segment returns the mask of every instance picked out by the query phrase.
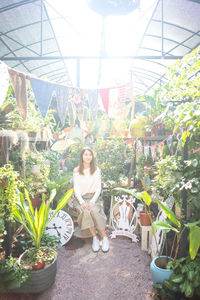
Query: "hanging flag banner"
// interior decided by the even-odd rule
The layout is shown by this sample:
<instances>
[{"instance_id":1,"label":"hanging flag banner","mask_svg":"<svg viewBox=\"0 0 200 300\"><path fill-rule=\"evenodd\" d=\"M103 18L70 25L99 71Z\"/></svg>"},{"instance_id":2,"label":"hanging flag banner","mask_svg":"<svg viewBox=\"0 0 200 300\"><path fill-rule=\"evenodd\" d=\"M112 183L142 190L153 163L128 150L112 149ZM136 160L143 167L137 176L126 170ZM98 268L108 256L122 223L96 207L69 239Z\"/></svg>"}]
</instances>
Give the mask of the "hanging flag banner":
<instances>
[{"instance_id":1,"label":"hanging flag banner","mask_svg":"<svg viewBox=\"0 0 200 300\"><path fill-rule=\"evenodd\" d=\"M88 104L91 111L91 113L93 120L96 120L98 109L98 90L96 89L92 90L88 90Z\"/></svg>"},{"instance_id":2,"label":"hanging flag banner","mask_svg":"<svg viewBox=\"0 0 200 300\"><path fill-rule=\"evenodd\" d=\"M126 103L121 101L121 99L119 96L119 88L114 88L116 89L110 89L109 98L109 105L108 114L109 118L111 118L115 120L120 120L120 121L128 118L131 107L131 101L130 101Z\"/></svg>"},{"instance_id":3,"label":"hanging flag banner","mask_svg":"<svg viewBox=\"0 0 200 300\"><path fill-rule=\"evenodd\" d=\"M20 113L24 120L25 119L27 118L27 99L26 80L26 75L13 69L8 68L11 84L13 88L17 102L17 104Z\"/></svg>"},{"instance_id":4,"label":"hanging flag banner","mask_svg":"<svg viewBox=\"0 0 200 300\"><path fill-rule=\"evenodd\" d=\"M152 159L155 160L156 156L156 145L152 145L154 146L151 146L151 151Z\"/></svg>"},{"instance_id":5,"label":"hanging flag banner","mask_svg":"<svg viewBox=\"0 0 200 300\"><path fill-rule=\"evenodd\" d=\"M69 88L64 86L58 85L56 86L55 87L55 91L57 103L57 109L58 115L60 119L62 125L64 126L67 112L68 99L69 95Z\"/></svg>"},{"instance_id":6,"label":"hanging flag banner","mask_svg":"<svg viewBox=\"0 0 200 300\"><path fill-rule=\"evenodd\" d=\"M118 89L119 95L119 97L121 101L121 103L125 104L126 89L126 87L124 84L122 87L121 85Z\"/></svg>"},{"instance_id":7,"label":"hanging flag banner","mask_svg":"<svg viewBox=\"0 0 200 300\"><path fill-rule=\"evenodd\" d=\"M99 92L102 100L103 106L107 115L108 115L109 109L109 95L110 89L108 88L103 88L105 89L100 89Z\"/></svg>"},{"instance_id":8,"label":"hanging flag banner","mask_svg":"<svg viewBox=\"0 0 200 300\"><path fill-rule=\"evenodd\" d=\"M146 157L147 159L147 157L150 153L150 149L149 146L144 146L144 154Z\"/></svg>"},{"instance_id":9,"label":"hanging flag banner","mask_svg":"<svg viewBox=\"0 0 200 300\"><path fill-rule=\"evenodd\" d=\"M129 98L131 100L132 106L131 119L134 119L135 115L135 107L134 92L133 83L131 82L127 84L126 87L126 92L127 98Z\"/></svg>"},{"instance_id":10,"label":"hanging flag banner","mask_svg":"<svg viewBox=\"0 0 200 300\"><path fill-rule=\"evenodd\" d=\"M0 60L0 107L1 107L6 97L9 85L9 75L7 66L2 62Z\"/></svg>"},{"instance_id":11,"label":"hanging flag banner","mask_svg":"<svg viewBox=\"0 0 200 300\"><path fill-rule=\"evenodd\" d=\"M170 135L167 139L167 144L169 148L171 156L172 154L173 156L173 135Z\"/></svg>"},{"instance_id":12,"label":"hanging flag banner","mask_svg":"<svg viewBox=\"0 0 200 300\"><path fill-rule=\"evenodd\" d=\"M31 77L33 78L30 78L31 87L32 87L34 95L40 111L43 118L44 120L47 113L49 106L51 102L53 92L55 89L55 84L53 84L49 82L35 78Z\"/></svg>"}]
</instances>

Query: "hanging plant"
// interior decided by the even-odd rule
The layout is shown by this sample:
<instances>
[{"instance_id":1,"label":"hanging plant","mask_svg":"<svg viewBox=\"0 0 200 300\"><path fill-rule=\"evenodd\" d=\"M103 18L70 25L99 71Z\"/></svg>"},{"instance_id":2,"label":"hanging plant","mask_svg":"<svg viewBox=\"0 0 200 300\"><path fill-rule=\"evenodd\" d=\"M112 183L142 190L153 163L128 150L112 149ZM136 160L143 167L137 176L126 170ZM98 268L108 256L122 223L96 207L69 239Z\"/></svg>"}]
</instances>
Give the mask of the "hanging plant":
<instances>
[{"instance_id":1,"label":"hanging plant","mask_svg":"<svg viewBox=\"0 0 200 300\"><path fill-rule=\"evenodd\" d=\"M18 178L19 175L18 172L14 171L12 165L7 164L0 168L0 200L1 198L0 205L0 216L4 216L6 212L10 212L11 212L14 206L19 198L19 189L22 185L22 183ZM7 213L6 216L9 220L11 218L11 214Z\"/></svg>"},{"instance_id":2,"label":"hanging plant","mask_svg":"<svg viewBox=\"0 0 200 300\"><path fill-rule=\"evenodd\" d=\"M124 15L130 13L134 10L138 8L139 8L140 0L110 0L106 1L98 0L88 0L88 4L91 9L100 14L104 16L113 15Z\"/></svg>"}]
</instances>

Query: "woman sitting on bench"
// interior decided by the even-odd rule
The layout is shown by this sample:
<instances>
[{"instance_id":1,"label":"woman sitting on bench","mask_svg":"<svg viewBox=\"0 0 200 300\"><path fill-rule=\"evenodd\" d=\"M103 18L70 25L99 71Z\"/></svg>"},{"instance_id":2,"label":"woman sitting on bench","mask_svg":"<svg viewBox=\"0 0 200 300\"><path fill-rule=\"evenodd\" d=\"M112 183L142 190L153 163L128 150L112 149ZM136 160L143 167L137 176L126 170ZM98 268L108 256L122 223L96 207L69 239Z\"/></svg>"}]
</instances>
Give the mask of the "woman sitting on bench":
<instances>
[{"instance_id":1,"label":"woman sitting on bench","mask_svg":"<svg viewBox=\"0 0 200 300\"><path fill-rule=\"evenodd\" d=\"M102 205L100 201L101 185L101 173L99 168L95 165L94 156L92 149L88 147L86 147L81 150L79 166L74 169L73 178L75 199L74 206L78 209L79 213L78 220L78 224L83 235L88 231L89 231L93 238L92 246L92 250L95 252L99 251L100 247L99 240L97 236L97 230L100 235L102 239L102 251L106 253L109 249L109 242L105 232L106 220L106 216L103 210Z\"/></svg>"}]
</instances>

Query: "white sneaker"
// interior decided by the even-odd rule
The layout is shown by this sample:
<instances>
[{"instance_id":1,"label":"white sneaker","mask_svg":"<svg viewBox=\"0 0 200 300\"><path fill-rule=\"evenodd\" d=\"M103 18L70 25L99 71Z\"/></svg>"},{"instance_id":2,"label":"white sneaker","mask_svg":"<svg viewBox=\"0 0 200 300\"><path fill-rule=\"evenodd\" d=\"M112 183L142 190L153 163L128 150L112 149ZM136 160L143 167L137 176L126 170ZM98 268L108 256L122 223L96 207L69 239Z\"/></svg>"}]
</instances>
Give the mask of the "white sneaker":
<instances>
[{"instance_id":1,"label":"white sneaker","mask_svg":"<svg viewBox=\"0 0 200 300\"><path fill-rule=\"evenodd\" d=\"M98 252L100 248L99 243L99 239L95 236L94 238L93 236L92 249L94 252Z\"/></svg>"},{"instance_id":2,"label":"white sneaker","mask_svg":"<svg viewBox=\"0 0 200 300\"><path fill-rule=\"evenodd\" d=\"M109 251L109 241L107 237L108 236L105 236L102 241L102 251L105 252Z\"/></svg>"}]
</instances>

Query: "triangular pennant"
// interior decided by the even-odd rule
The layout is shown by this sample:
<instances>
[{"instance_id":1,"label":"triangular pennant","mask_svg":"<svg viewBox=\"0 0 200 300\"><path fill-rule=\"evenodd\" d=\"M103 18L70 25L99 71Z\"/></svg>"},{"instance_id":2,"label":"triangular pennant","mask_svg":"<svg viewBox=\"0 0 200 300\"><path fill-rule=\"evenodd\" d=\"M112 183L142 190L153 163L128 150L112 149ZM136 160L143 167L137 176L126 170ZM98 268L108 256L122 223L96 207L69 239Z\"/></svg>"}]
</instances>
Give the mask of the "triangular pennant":
<instances>
[{"instance_id":1,"label":"triangular pennant","mask_svg":"<svg viewBox=\"0 0 200 300\"><path fill-rule=\"evenodd\" d=\"M108 88L103 88L105 89L100 89L99 91L102 101L106 114L108 115L109 107L109 95L110 89Z\"/></svg>"},{"instance_id":2,"label":"triangular pennant","mask_svg":"<svg viewBox=\"0 0 200 300\"><path fill-rule=\"evenodd\" d=\"M9 75L7 66L2 62L0 60L0 107L1 107L6 97L8 89L9 83Z\"/></svg>"},{"instance_id":3,"label":"triangular pennant","mask_svg":"<svg viewBox=\"0 0 200 300\"><path fill-rule=\"evenodd\" d=\"M156 156L156 145L152 145L154 146L151 146L151 151L152 159L155 160Z\"/></svg>"},{"instance_id":4,"label":"triangular pennant","mask_svg":"<svg viewBox=\"0 0 200 300\"><path fill-rule=\"evenodd\" d=\"M144 154L147 159L147 155L148 156L150 151L149 146L144 146Z\"/></svg>"},{"instance_id":5,"label":"triangular pennant","mask_svg":"<svg viewBox=\"0 0 200 300\"><path fill-rule=\"evenodd\" d=\"M97 120L96 119L98 108L98 90L96 89L94 90L88 90L88 104L91 110L91 115L92 113L93 120Z\"/></svg>"},{"instance_id":6,"label":"triangular pennant","mask_svg":"<svg viewBox=\"0 0 200 300\"><path fill-rule=\"evenodd\" d=\"M31 77L30 80L31 86L33 90L37 104L43 118L44 120L46 115L52 98L52 94L55 88L55 85L49 82L35 78Z\"/></svg>"},{"instance_id":7,"label":"triangular pennant","mask_svg":"<svg viewBox=\"0 0 200 300\"><path fill-rule=\"evenodd\" d=\"M8 68L11 83L14 90L15 96L17 101L17 105L19 109L19 111L24 120L27 116L27 99L26 80L26 75L22 73L15 70Z\"/></svg>"},{"instance_id":8,"label":"triangular pennant","mask_svg":"<svg viewBox=\"0 0 200 300\"><path fill-rule=\"evenodd\" d=\"M55 88L55 91L57 103L57 109L58 115L63 126L64 126L67 112L67 108L69 92L69 88L64 86L57 85Z\"/></svg>"},{"instance_id":9,"label":"triangular pennant","mask_svg":"<svg viewBox=\"0 0 200 300\"><path fill-rule=\"evenodd\" d=\"M125 98L126 90L126 86L124 85L125 86L121 86L118 88L119 96L119 97L121 101L121 103L125 104Z\"/></svg>"},{"instance_id":10,"label":"triangular pennant","mask_svg":"<svg viewBox=\"0 0 200 300\"><path fill-rule=\"evenodd\" d=\"M173 135L170 135L167 139L167 144L169 148L171 156L172 154L173 156Z\"/></svg>"}]
</instances>

